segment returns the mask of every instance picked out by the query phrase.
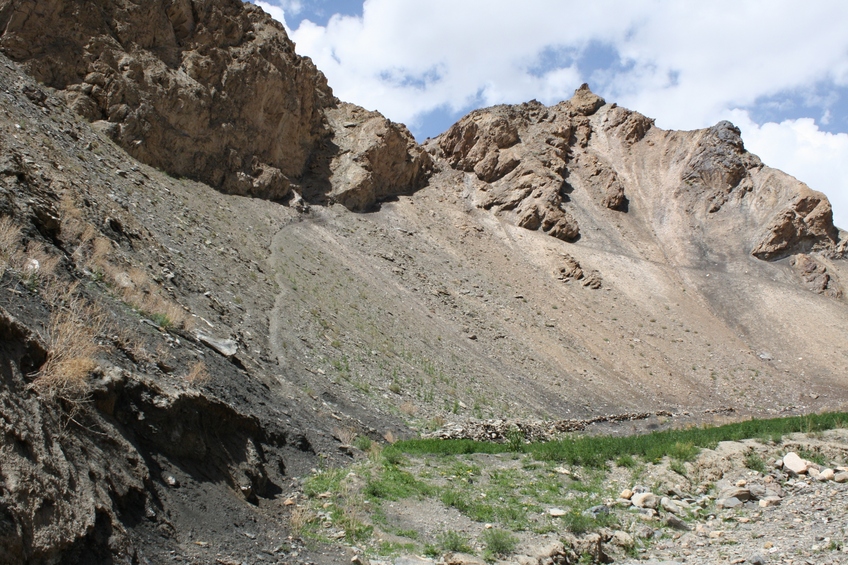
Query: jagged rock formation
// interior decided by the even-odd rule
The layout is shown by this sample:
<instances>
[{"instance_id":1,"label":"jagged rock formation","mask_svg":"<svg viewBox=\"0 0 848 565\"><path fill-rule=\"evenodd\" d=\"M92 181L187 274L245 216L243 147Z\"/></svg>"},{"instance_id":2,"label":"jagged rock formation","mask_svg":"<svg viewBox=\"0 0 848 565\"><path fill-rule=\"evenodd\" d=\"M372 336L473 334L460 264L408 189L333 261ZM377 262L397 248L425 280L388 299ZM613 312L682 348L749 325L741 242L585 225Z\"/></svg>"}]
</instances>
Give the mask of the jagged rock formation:
<instances>
[{"instance_id":1,"label":"jagged rock formation","mask_svg":"<svg viewBox=\"0 0 848 565\"><path fill-rule=\"evenodd\" d=\"M71 108L94 123L137 159L175 175L200 180L228 193L277 200L287 199L293 187L297 193L304 182L321 183L328 173L314 165L334 157L321 151L362 151L339 158L361 160L365 168L380 163L365 175L338 175L332 191L337 195L354 191L359 196L336 198L360 210L374 204L378 199L417 188L426 176L427 162L405 128L381 119L385 143L368 142L343 146L350 135L334 117L352 110L335 99L323 76L308 58L297 55L282 26L254 5L236 0L160 0L140 4L126 0L104 0L82 3L64 0L5 0L0 3L0 48L8 57L23 63L28 73L45 84L61 91ZM378 132L367 127L364 135L373 139Z\"/></svg>"},{"instance_id":2,"label":"jagged rock formation","mask_svg":"<svg viewBox=\"0 0 848 565\"><path fill-rule=\"evenodd\" d=\"M433 165L431 157L417 145L408 130L401 124L395 124L376 112L370 112L352 104L342 103L326 112L328 122L334 134L328 142L334 149L323 154L330 159L328 174L324 181L328 180L331 188L326 195L330 200L340 203L349 209L359 211L366 210L380 200L419 188L423 185L430 173Z\"/></svg>"},{"instance_id":3,"label":"jagged rock formation","mask_svg":"<svg viewBox=\"0 0 848 565\"><path fill-rule=\"evenodd\" d=\"M833 225L830 205L825 196L762 164L759 158L745 150L738 128L726 121L696 132L666 132L653 127L653 120L605 101L582 85L571 99L547 108L537 101L515 106L497 106L470 113L437 139L429 149L457 170L474 173L478 182L477 205L529 230L541 230L564 241L575 241L580 235L581 218L590 217L592 223L616 221L602 210L629 213L631 193L638 194L641 204L654 210L654 217L644 219L657 225L658 233L673 226L695 230L703 241L687 250L689 261L703 255L703 248L716 248L719 238L729 235L728 224L735 223L750 242L747 252L762 260L774 260L809 251L841 254L838 230ZM729 206L733 209L722 216L719 212Z\"/></svg>"},{"instance_id":4,"label":"jagged rock formation","mask_svg":"<svg viewBox=\"0 0 848 565\"><path fill-rule=\"evenodd\" d=\"M562 254L562 261L563 265L556 269L555 274L559 280L565 281L569 281L573 280L578 281L584 286L593 289L599 289L602 285L602 278L597 270L591 270L587 273L585 273L579 262L571 256L567 254Z\"/></svg>"}]
</instances>

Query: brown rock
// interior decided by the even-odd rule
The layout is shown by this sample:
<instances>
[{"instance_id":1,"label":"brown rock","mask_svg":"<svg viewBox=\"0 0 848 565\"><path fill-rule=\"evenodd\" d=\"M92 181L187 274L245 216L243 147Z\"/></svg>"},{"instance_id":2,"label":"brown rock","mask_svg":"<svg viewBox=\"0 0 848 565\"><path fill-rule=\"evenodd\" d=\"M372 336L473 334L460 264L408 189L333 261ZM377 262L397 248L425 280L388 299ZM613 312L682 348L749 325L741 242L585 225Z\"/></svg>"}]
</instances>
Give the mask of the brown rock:
<instances>
[{"instance_id":1,"label":"brown rock","mask_svg":"<svg viewBox=\"0 0 848 565\"><path fill-rule=\"evenodd\" d=\"M418 146L405 126L393 123L376 112L370 112L352 104L340 103L338 107L327 110L328 121L334 133L332 140L333 150L329 155L330 189L328 197L352 210L364 211L380 200L419 188L426 179L433 165L431 157ZM319 195L312 193L313 199L320 199Z\"/></svg>"},{"instance_id":2,"label":"brown rock","mask_svg":"<svg viewBox=\"0 0 848 565\"><path fill-rule=\"evenodd\" d=\"M802 184L798 196L787 206L777 213L766 228L765 233L752 251L753 255L764 260L776 260L794 253L806 253L810 251L829 250L835 248L838 242L838 232L834 225L831 205L823 194L810 189Z\"/></svg>"},{"instance_id":3,"label":"brown rock","mask_svg":"<svg viewBox=\"0 0 848 565\"><path fill-rule=\"evenodd\" d=\"M790 260L790 264L801 278L805 286L813 292L838 298L842 295L842 291L838 284L829 274L826 266L814 257L808 254L801 253L793 256Z\"/></svg>"}]
</instances>

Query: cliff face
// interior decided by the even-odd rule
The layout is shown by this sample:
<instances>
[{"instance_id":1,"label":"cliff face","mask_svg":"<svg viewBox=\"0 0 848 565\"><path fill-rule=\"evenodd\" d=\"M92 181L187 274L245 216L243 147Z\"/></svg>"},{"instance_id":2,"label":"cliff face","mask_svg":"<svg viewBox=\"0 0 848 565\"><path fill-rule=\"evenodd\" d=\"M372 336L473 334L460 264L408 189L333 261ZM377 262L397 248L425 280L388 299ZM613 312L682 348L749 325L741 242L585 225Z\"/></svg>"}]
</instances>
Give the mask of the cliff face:
<instances>
[{"instance_id":1,"label":"cliff face","mask_svg":"<svg viewBox=\"0 0 848 565\"><path fill-rule=\"evenodd\" d=\"M235 0L161 0L139 3L126 0L100 0L82 3L68 0L5 0L0 3L0 51L23 64L28 73L45 84L61 91L71 108L104 131L136 159L173 174L199 180L228 193L278 200L289 198L291 191L302 192L302 183L318 184L325 173L315 163L334 158L333 137L346 131L335 129L324 113L339 106L324 78L308 58L297 55L282 26L254 5ZM415 189L427 178L418 171L427 168L428 158L420 153L405 128L387 122L386 129L403 140L399 152L374 146L366 161L378 153L381 160L412 169L409 173L383 178L375 171L354 204L361 209L373 205L378 197ZM333 187L337 193L348 188Z\"/></svg>"}]
</instances>

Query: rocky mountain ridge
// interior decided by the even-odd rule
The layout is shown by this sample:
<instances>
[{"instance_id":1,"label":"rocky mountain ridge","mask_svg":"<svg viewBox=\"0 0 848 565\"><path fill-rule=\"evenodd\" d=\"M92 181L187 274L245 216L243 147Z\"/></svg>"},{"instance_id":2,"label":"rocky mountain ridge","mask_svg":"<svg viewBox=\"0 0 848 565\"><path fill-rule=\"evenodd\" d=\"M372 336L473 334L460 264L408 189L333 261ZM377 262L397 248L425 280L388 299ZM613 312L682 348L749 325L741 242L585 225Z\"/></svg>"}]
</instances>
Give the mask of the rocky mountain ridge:
<instances>
[{"instance_id":1,"label":"rocky mountain ridge","mask_svg":"<svg viewBox=\"0 0 848 565\"><path fill-rule=\"evenodd\" d=\"M256 7L236 0L66 1L0 0L0 98L0 225L2 366L0 472L0 563L169 562L214 534L228 555L252 555L256 529L282 545L292 511L278 495L311 469L350 460L338 447L351 432L380 441L466 421L519 417L558 421L591 420L622 412L699 412L730 406L743 416L844 408L846 360L841 339L848 327L843 297L845 234L834 227L827 198L745 152L738 130L727 122L695 132L664 132L642 115L607 103L586 88L552 108L535 102L478 110L421 147L402 125L335 98L319 71L296 51L282 27ZM298 558L339 563L338 549Z\"/></svg>"}]
</instances>

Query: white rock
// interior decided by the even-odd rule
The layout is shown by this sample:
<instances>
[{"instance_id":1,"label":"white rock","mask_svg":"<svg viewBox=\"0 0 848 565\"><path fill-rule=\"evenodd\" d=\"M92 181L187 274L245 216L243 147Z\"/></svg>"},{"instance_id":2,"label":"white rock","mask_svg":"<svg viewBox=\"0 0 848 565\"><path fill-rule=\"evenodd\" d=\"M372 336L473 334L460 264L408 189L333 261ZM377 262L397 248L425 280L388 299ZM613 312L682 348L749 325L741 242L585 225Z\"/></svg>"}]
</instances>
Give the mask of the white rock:
<instances>
[{"instance_id":1,"label":"white rock","mask_svg":"<svg viewBox=\"0 0 848 565\"><path fill-rule=\"evenodd\" d=\"M835 476L834 469L826 468L821 471L818 476L818 480L822 481L826 481L833 480Z\"/></svg>"},{"instance_id":2,"label":"white rock","mask_svg":"<svg viewBox=\"0 0 848 565\"><path fill-rule=\"evenodd\" d=\"M788 452L783 458L783 467L797 474L805 474L810 466L795 452Z\"/></svg>"},{"instance_id":3,"label":"white rock","mask_svg":"<svg viewBox=\"0 0 848 565\"><path fill-rule=\"evenodd\" d=\"M650 492L646 492L644 493L637 493L632 495L631 499L632 505L642 508L656 508L659 502L659 498L654 494Z\"/></svg>"},{"instance_id":4,"label":"white rock","mask_svg":"<svg viewBox=\"0 0 848 565\"><path fill-rule=\"evenodd\" d=\"M553 517L560 517L565 515L566 511L560 508L550 508L548 511L549 515Z\"/></svg>"}]
</instances>

